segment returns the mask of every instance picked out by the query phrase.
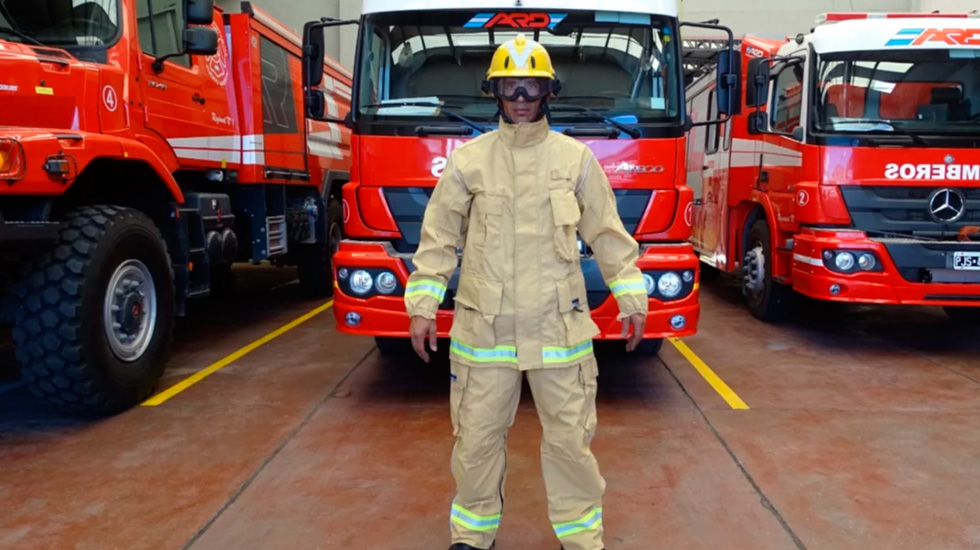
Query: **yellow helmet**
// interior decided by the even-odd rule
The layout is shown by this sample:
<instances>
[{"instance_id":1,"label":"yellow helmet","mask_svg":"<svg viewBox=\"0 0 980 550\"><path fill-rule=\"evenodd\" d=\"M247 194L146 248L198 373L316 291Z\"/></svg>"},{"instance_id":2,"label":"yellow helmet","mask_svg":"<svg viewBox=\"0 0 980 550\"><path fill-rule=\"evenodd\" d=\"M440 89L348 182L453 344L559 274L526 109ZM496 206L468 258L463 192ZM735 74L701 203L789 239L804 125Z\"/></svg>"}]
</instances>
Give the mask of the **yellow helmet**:
<instances>
[{"instance_id":1,"label":"yellow helmet","mask_svg":"<svg viewBox=\"0 0 980 550\"><path fill-rule=\"evenodd\" d=\"M546 78L552 80L556 80L556 74L549 55L546 49L536 41L527 39L523 34L519 34L516 38L500 45L495 52L487 73L487 80L509 77L527 77Z\"/></svg>"}]
</instances>

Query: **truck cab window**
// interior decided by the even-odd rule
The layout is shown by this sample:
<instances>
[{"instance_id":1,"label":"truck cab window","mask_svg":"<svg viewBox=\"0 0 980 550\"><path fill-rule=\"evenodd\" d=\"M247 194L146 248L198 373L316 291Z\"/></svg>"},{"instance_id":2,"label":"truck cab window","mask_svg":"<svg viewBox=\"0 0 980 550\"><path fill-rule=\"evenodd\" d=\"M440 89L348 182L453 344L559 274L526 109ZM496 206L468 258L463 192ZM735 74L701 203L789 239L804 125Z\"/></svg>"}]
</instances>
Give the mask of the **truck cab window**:
<instances>
[{"instance_id":1,"label":"truck cab window","mask_svg":"<svg viewBox=\"0 0 980 550\"><path fill-rule=\"evenodd\" d=\"M70 50L74 48L107 46L114 43L119 33L119 7L116 0L43 0L32 2L26 2L22 0L0 0L0 27L12 30L19 34L8 33L2 34L5 40L34 42Z\"/></svg>"},{"instance_id":2,"label":"truck cab window","mask_svg":"<svg viewBox=\"0 0 980 550\"><path fill-rule=\"evenodd\" d=\"M771 125L773 130L782 132L791 133L799 127L801 123L803 86L802 85L802 66L797 65L785 66L776 77L774 89L773 107L771 111Z\"/></svg>"},{"instance_id":3,"label":"truck cab window","mask_svg":"<svg viewBox=\"0 0 980 550\"><path fill-rule=\"evenodd\" d=\"M158 57L174 53L180 52L182 48L182 32L185 26L183 8L183 2L179 0L137 0L137 13L139 40L144 53ZM177 63L186 67L191 67L190 55L172 58L167 62Z\"/></svg>"},{"instance_id":4,"label":"truck cab window","mask_svg":"<svg viewBox=\"0 0 980 550\"><path fill-rule=\"evenodd\" d=\"M509 27L490 28L473 25L471 21L481 15L480 11L450 10L436 13L402 11L366 16L361 37L361 80L354 108L369 129L447 120L438 110L425 105L399 106L399 102L437 102L463 116L486 123L495 123L496 103L480 89L495 47L516 37L520 29ZM651 15L642 24L626 25L608 19L604 11L573 10L552 28L524 31L547 48L562 84L562 92L552 104L552 115L557 124L595 123L597 112L606 117L616 117L630 124L679 124L680 118L681 81L674 74L681 61L675 26L670 19Z\"/></svg>"}]
</instances>

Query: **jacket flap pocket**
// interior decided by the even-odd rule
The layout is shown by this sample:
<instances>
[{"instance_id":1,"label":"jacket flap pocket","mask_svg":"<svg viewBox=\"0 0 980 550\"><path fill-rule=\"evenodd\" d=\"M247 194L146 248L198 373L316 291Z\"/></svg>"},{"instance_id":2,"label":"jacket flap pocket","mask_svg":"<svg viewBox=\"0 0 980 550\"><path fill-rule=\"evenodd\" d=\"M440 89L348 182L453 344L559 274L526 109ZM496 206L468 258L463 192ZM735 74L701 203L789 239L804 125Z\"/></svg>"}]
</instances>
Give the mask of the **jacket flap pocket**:
<instances>
[{"instance_id":1,"label":"jacket flap pocket","mask_svg":"<svg viewBox=\"0 0 980 550\"><path fill-rule=\"evenodd\" d=\"M474 204L479 209L478 211L486 215L501 216L503 212L503 206L504 196L487 193L483 193L474 197Z\"/></svg>"},{"instance_id":2,"label":"jacket flap pocket","mask_svg":"<svg viewBox=\"0 0 980 550\"><path fill-rule=\"evenodd\" d=\"M587 293L583 276L577 275L573 275L565 279L557 281L559 313L565 313L575 310L588 311L588 302Z\"/></svg>"},{"instance_id":3,"label":"jacket flap pocket","mask_svg":"<svg viewBox=\"0 0 980 550\"><path fill-rule=\"evenodd\" d=\"M459 282L455 297L455 301L462 305L488 315L499 315L501 307L502 295L502 283L478 277L468 273L462 273L459 278Z\"/></svg>"},{"instance_id":4,"label":"jacket flap pocket","mask_svg":"<svg viewBox=\"0 0 980 550\"><path fill-rule=\"evenodd\" d=\"M551 169L549 186L552 188L565 188L569 187L572 176L570 168L560 167Z\"/></svg>"},{"instance_id":5,"label":"jacket flap pocket","mask_svg":"<svg viewBox=\"0 0 980 550\"><path fill-rule=\"evenodd\" d=\"M581 213L577 200L573 192L567 189L554 189L550 191L550 199L555 225L559 226L576 225L580 219Z\"/></svg>"}]
</instances>

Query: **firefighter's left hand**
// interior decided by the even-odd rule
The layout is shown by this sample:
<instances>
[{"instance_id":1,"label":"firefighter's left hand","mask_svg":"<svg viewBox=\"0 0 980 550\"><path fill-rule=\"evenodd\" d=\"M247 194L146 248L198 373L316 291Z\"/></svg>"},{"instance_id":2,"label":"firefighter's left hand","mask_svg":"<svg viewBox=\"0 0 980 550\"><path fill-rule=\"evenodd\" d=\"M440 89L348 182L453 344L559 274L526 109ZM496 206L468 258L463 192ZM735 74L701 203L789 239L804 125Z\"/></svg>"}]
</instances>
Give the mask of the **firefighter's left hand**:
<instances>
[{"instance_id":1,"label":"firefighter's left hand","mask_svg":"<svg viewBox=\"0 0 980 550\"><path fill-rule=\"evenodd\" d=\"M627 318L623 319L622 337L625 339L629 333L630 327L632 324L633 332L627 342L626 349L629 352L634 351L643 338L646 320L646 316L642 314L634 314Z\"/></svg>"}]
</instances>

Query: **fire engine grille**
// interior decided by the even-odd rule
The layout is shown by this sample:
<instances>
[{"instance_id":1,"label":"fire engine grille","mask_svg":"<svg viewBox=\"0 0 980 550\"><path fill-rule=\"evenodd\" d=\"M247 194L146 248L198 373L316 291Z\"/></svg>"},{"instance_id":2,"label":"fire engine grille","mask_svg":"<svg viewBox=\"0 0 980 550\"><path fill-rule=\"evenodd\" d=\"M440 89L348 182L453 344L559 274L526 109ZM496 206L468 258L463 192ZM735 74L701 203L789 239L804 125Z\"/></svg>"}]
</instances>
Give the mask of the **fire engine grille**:
<instances>
[{"instance_id":1,"label":"fire engine grille","mask_svg":"<svg viewBox=\"0 0 980 550\"><path fill-rule=\"evenodd\" d=\"M392 244L399 253L414 253L419 243L422 219L433 188L401 188L391 187L383 189L387 204L402 237ZM652 196L652 190L615 190L618 211L627 231L632 234L639 224Z\"/></svg>"},{"instance_id":2,"label":"fire engine grille","mask_svg":"<svg viewBox=\"0 0 980 550\"><path fill-rule=\"evenodd\" d=\"M980 189L935 187L885 186L842 186L840 190L855 227L866 232L890 235L902 235L929 238L949 238L955 236L965 226L980 225ZM957 189L965 199L965 213L953 223L943 223L933 217L930 201L935 193L944 189Z\"/></svg>"}]
</instances>

